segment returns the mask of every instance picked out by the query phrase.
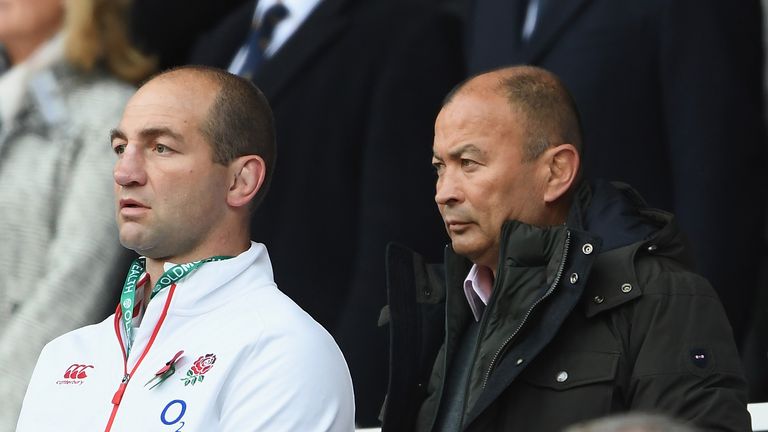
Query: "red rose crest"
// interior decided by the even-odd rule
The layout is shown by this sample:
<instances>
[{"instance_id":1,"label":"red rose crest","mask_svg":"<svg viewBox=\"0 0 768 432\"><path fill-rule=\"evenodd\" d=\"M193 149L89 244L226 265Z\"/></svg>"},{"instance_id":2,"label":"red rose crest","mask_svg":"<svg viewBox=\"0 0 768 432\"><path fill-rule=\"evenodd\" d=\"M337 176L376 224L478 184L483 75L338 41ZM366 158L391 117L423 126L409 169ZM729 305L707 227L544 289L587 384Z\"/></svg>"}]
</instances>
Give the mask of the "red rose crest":
<instances>
[{"instance_id":1,"label":"red rose crest","mask_svg":"<svg viewBox=\"0 0 768 432\"><path fill-rule=\"evenodd\" d=\"M187 372L185 377L181 378L185 386L192 384L193 385L198 381L202 382L205 377L204 375L212 368L216 360L216 356L213 354L208 354L199 357L190 368Z\"/></svg>"}]
</instances>

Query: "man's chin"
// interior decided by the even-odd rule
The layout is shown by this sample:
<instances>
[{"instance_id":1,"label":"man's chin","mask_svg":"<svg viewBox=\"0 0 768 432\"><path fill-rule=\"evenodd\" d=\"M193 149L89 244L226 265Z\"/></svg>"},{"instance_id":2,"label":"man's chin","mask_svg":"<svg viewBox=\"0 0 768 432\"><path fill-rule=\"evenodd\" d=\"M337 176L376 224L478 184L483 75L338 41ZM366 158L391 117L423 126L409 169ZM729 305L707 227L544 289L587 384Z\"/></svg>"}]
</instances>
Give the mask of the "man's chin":
<instances>
[{"instance_id":1,"label":"man's chin","mask_svg":"<svg viewBox=\"0 0 768 432\"><path fill-rule=\"evenodd\" d=\"M121 229L120 237L119 239L122 246L128 249L132 250L138 254L143 256L147 256L147 253L153 249L155 249L151 246L151 242L134 232L124 233Z\"/></svg>"},{"instance_id":2,"label":"man's chin","mask_svg":"<svg viewBox=\"0 0 768 432\"><path fill-rule=\"evenodd\" d=\"M455 253L471 260L477 256L477 250L470 245L457 241L452 241L452 248Z\"/></svg>"},{"instance_id":3,"label":"man's chin","mask_svg":"<svg viewBox=\"0 0 768 432\"><path fill-rule=\"evenodd\" d=\"M454 253L468 259L474 263L488 266L495 264L495 258L491 258L488 247L483 247L486 245L481 245L476 243L462 242L457 239L453 239L451 245ZM485 262L491 259L494 259L493 263Z\"/></svg>"}]
</instances>

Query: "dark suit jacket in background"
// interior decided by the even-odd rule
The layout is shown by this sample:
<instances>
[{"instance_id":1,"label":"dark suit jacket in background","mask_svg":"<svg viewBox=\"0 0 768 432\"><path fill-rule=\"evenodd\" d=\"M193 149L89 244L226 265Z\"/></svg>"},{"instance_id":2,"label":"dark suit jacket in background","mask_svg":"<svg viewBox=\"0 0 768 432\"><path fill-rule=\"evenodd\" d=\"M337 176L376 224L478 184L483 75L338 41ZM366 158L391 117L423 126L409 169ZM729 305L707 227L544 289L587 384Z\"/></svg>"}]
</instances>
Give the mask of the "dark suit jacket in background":
<instances>
[{"instance_id":1,"label":"dark suit jacket in background","mask_svg":"<svg viewBox=\"0 0 768 432\"><path fill-rule=\"evenodd\" d=\"M446 238L434 200L434 177L430 163L434 121L444 95L463 75L458 19L414 0L324 0L253 79L270 101L276 120L278 157L271 190L252 220L252 238L268 245L278 286L331 332L342 349L350 367L355 385L358 421L363 425L374 424L384 396L387 372L386 332L376 327L379 310L385 303L384 249L388 240L406 243L439 261ZM188 62L226 68L245 39L256 3L252 1L244 3L195 40Z\"/></svg>"},{"instance_id":2,"label":"dark suit jacket in background","mask_svg":"<svg viewBox=\"0 0 768 432\"><path fill-rule=\"evenodd\" d=\"M185 64L199 35L208 30L238 7L244 4L249 0L132 0L132 5L130 17L131 31L135 44L145 52L154 55L158 58L160 69L164 69Z\"/></svg>"},{"instance_id":3,"label":"dark suit jacket in background","mask_svg":"<svg viewBox=\"0 0 768 432\"><path fill-rule=\"evenodd\" d=\"M541 66L560 76L575 98L582 117L585 134L584 170L587 177L626 181L636 187L652 206L674 211L679 224L693 244L699 271L708 277L720 295L738 340L747 332L749 313L756 288L760 256L764 253L765 147L762 111L762 83L761 18L759 1L679 0L547 0L529 44L519 40L527 0L475 0L468 21L467 53L470 72L477 72L504 65L529 64Z\"/></svg>"}]
</instances>

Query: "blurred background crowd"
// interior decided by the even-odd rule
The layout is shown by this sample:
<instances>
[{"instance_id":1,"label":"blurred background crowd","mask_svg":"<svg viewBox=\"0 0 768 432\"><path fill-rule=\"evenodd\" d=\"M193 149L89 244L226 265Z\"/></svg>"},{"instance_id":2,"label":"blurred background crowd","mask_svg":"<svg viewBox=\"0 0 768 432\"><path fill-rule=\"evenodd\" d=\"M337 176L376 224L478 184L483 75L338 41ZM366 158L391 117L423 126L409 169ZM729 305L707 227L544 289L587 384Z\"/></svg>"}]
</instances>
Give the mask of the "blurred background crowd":
<instances>
[{"instance_id":1,"label":"blurred background crowd","mask_svg":"<svg viewBox=\"0 0 768 432\"><path fill-rule=\"evenodd\" d=\"M733 2L705 0L216 0L0 0L0 401L0 432L12 431L37 356L44 343L70 330L105 318L113 309L131 256L118 244L114 220L109 134L136 85L156 71L184 64L213 65L250 78L267 95L277 121L278 161L270 193L252 220L252 238L268 246L279 287L334 335L347 360L354 382L359 426L375 426L385 392L388 359L386 330L376 324L385 299L384 250L390 240L404 244L439 262L447 240L434 201L434 175L430 164L433 122L445 94L464 77L504 65L535 64L555 72L571 90L581 112L585 135L585 176L627 182L641 192L650 205L674 212L692 247L697 270L709 279L721 298L740 348L750 385L751 402L768 400L768 299L766 153L764 6L757 0Z\"/></svg>"}]
</instances>

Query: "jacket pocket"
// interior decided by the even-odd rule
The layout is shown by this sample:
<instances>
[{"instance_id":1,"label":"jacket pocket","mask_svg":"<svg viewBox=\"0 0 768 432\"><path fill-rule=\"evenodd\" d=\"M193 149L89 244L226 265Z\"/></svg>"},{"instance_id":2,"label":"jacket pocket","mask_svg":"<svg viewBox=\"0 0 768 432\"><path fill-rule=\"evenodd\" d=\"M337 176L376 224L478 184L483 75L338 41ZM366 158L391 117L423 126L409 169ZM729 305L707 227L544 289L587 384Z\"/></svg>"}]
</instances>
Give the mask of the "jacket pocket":
<instances>
[{"instance_id":1,"label":"jacket pocket","mask_svg":"<svg viewBox=\"0 0 768 432\"><path fill-rule=\"evenodd\" d=\"M530 367L520 375L519 379L533 386L537 387L563 391L587 385L615 381L619 360L619 353L609 352L585 352L571 352L561 353L557 357L547 358L540 357L535 359Z\"/></svg>"},{"instance_id":2,"label":"jacket pocket","mask_svg":"<svg viewBox=\"0 0 768 432\"><path fill-rule=\"evenodd\" d=\"M531 364L511 383L507 390L496 403L496 415L491 419L494 427L488 430L501 431L512 430L535 431L558 431L582 421L603 416L617 409L615 399L619 393L616 389L616 379L619 366L619 354L610 352L568 351L557 353L557 357L547 357L546 352L533 359Z\"/></svg>"}]
</instances>

